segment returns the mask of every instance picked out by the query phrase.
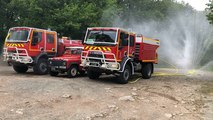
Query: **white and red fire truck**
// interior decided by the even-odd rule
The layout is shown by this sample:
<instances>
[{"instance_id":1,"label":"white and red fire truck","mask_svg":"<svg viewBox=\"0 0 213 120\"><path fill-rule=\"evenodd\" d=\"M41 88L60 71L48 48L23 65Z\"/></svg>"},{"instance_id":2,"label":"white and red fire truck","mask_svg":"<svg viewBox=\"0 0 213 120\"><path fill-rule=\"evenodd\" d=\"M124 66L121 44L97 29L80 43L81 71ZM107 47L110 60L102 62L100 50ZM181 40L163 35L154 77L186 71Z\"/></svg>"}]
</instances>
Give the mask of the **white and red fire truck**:
<instances>
[{"instance_id":1,"label":"white and red fire truck","mask_svg":"<svg viewBox=\"0 0 213 120\"><path fill-rule=\"evenodd\" d=\"M48 72L48 58L49 58L62 55L65 49L65 47L72 46L72 42L66 38L59 39L57 36L57 32L48 30L35 28L27 27L14 27L9 30L9 31L5 41L4 48L3 57L4 55L4 61L8 61L12 63L14 70L18 73L24 73L29 69L27 68L33 67L34 72L41 75L43 74L47 74Z\"/></svg>"},{"instance_id":2,"label":"white and red fire truck","mask_svg":"<svg viewBox=\"0 0 213 120\"><path fill-rule=\"evenodd\" d=\"M134 33L120 28L102 27L95 27L93 28L88 28L85 38L83 42L84 46L84 50L82 53L81 62L81 66L86 69L89 79L97 79L102 73L109 74L115 74L118 78L118 82L123 84L128 83L129 78L136 72L141 72L143 79L149 79L154 71L154 64L158 63L158 57L157 50L160 44L160 40L148 38L141 35L137 35Z\"/></svg>"}]
</instances>

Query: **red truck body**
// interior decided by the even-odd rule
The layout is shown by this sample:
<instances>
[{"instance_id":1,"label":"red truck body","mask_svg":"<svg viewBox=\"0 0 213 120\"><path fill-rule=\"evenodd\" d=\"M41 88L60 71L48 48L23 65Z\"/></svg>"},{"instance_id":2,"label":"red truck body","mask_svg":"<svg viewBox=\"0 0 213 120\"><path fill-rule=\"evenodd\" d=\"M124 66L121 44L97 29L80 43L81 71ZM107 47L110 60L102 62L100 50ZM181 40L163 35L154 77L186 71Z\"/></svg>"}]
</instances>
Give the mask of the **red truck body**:
<instances>
[{"instance_id":1,"label":"red truck body","mask_svg":"<svg viewBox=\"0 0 213 120\"><path fill-rule=\"evenodd\" d=\"M142 35L138 35L136 38L135 51L135 57L142 61L143 62L149 62L156 63L157 65L158 61L158 55L157 50L159 46L160 42L159 40L155 39L148 38Z\"/></svg>"},{"instance_id":2,"label":"red truck body","mask_svg":"<svg viewBox=\"0 0 213 120\"><path fill-rule=\"evenodd\" d=\"M81 65L87 70L88 77L92 79L97 79L102 73L111 74L118 76L118 82L123 83L127 83L131 75L138 71L142 73L143 78L147 79L150 78L154 70L154 66L153 64L158 62L158 57L157 52L160 42L159 40L145 37L142 35L138 35L134 33L120 28L102 27L97 27L93 28L88 28L85 38L83 42L84 46L84 50L82 53L82 61Z\"/></svg>"},{"instance_id":3,"label":"red truck body","mask_svg":"<svg viewBox=\"0 0 213 120\"><path fill-rule=\"evenodd\" d=\"M3 57L4 55L4 60L12 63L14 70L18 73L22 73L27 72L28 68L33 67L34 72L37 74L44 74L48 73L48 58L49 58L60 55L60 53L63 53L64 49L65 46L69 46L71 44L64 44L63 42L69 40L60 40L57 36L57 32L43 29L28 27L14 27L9 30L9 31L5 41L4 48Z\"/></svg>"}]
</instances>

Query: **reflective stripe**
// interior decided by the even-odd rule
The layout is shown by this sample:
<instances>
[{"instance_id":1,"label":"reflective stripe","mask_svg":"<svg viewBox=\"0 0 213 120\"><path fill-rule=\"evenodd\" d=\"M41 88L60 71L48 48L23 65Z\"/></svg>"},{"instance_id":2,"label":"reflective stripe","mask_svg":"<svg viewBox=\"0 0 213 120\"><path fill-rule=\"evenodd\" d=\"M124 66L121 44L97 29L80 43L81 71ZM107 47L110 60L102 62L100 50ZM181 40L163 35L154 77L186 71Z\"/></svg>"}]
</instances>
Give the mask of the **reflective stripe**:
<instances>
[{"instance_id":1,"label":"reflective stripe","mask_svg":"<svg viewBox=\"0 0 213 120\"><path fill-rule=\"evenodd\" d=\"M94 47L93 50L96 50L97 48L98 47Z\"/></svg>"},{"instance_id":2,"label":"reflective stripe","mask_svg":"<svg viewBox=\"0 0 213 120\"><path fill-rule=\"evenodd\" d=\"M144 39L143 42L149 44L156 45L160 45L160 42L156 40L148 39Z\"/></svg>"},{"instance_id":3,"label":"reflective stripe","mask_svg":"<svg viewBox=\"0 0 213 120\"><path fill-rule=\"evenodd\" d=\"M9 43L11 44L6 44L7 47L24 47L24 44L19 44Z\"/></svg>"},{"instance_id":4,"label":"reflective stripe","mask_svg":"<svg viewBox=\"0 0 213 120\"><path fill-rule=\"evenodd\" d=\"M142 60L142 62L155 62L155 60Z\"/></svg>"},{"instance_id":5,"label":"reflective stripe","mask_svg":"<svg viewBox=\"0 0 213 120\"><path fill-rule=\"evenodd\" d=\"M93 48L93 46L91 46L89 50L92 50Z\"/></svg>"},{"instance_id":6,"label":"reflective stripe","mask_svg":"<svg viewBox=\"0 0 213 120\"><path fill-rule=\"evenodd\" d=\"M107 51L111 51L111 48L107 47L97 47L91 46L87 46L86 45L85 50L94 50Z\"/></svg>"},{"instance_id":7,"label":"reflective stripe","mask_svg":"<svg viewBox=\"0 0 213 120\"><path fill-rule=\"evenodd\" d=\"M99 50L102 50L101 47L98 47Z\"/></svg>"},{"instance_id":8,"label":"reflective stripe","mask_svg":"<svg viewBox=\"0 0 213 120\"><path fill-rule=\"evenodd\" d=\"M86 51L89 47L90 46L86 46L85 50L86 48Z\"/></svg>"},{"instance_id":9,"label":"reflective stripe","mask_svg":"<svg viewBox=\"0 0 213 120\"><path fill-rule=\"evenodd\" d=\"M105 51L108 50L104 47L101 48Z\"/></svg>"},{"instance_id":10,"label":"reflective stripe","mask_svg":"<svg viewBox=\"0 0 213 120\"><path fill-rule=\"evenodd\" d=\"M110 51L111 51L111 48L107 47L107 50Z\"/></svg>"}]
</instances>

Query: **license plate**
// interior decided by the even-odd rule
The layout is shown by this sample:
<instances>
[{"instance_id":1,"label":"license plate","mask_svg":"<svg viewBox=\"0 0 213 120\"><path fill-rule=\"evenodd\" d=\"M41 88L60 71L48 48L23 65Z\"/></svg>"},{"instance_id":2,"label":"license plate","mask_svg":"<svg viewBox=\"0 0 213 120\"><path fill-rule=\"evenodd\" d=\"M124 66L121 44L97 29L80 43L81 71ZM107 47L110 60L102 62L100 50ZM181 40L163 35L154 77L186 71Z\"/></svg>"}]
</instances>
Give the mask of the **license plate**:
<instances>
[{"instance_id":1,"label":"license plate","mask_svg":"<svg viewBox=\"0 0 213 120\"><path fill-rule=\"evenodd\" d=\"M102 53L98 51L92 51L91 54L96 54L101 55Z\"/></svg>"},{"instance_id":2,"label":"license plate","mask_svg":"<svg viewBox=\"0 0 213 120\"><path fill-rule=\"evenodd\" d=\"M97 63L90 63L90 65L95 66L99 66L99 64Z\"/></svg>"}]
</instances>

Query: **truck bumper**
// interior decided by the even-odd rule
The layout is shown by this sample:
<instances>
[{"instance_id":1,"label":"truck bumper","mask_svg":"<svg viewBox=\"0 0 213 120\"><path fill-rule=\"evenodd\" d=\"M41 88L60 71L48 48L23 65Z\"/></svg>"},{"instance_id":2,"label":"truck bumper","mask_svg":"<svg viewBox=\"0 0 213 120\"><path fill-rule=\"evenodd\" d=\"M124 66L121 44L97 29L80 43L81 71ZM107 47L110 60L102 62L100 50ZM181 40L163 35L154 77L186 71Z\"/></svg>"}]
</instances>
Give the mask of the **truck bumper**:
<instances>
[{"instance_id":1,"label":"truck bumper","mask_svg":"<svg viewBox=\"0 0 213 120\"><path fill-rule=\"evenodd\" d=\"M11 52L8 50L9 46L8 48L4 48L3 57L4 57L4 61L11 61L20 63L27 64L33 63L33 59L29 56L27 50L25 49L23 49L15 47L10 47L16 50L14 51L16 52Z\"/></svg>"},{"instance_id":2,"label":"truck bumper","mask_svg":"<svg viewBox=\"0 0 213 120\"><path fill-rule=\"evenodd\" d=\"M114 71L119 71L120 69L120 64L115 62L107 63L92 62L83 61L82 64L79 65L82 66L84 68L89 68L90 67L97 68L105 70Z\"/></svg>"}]
</instances>

